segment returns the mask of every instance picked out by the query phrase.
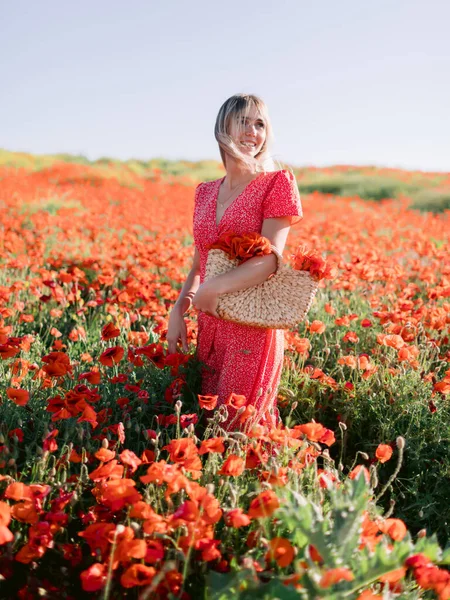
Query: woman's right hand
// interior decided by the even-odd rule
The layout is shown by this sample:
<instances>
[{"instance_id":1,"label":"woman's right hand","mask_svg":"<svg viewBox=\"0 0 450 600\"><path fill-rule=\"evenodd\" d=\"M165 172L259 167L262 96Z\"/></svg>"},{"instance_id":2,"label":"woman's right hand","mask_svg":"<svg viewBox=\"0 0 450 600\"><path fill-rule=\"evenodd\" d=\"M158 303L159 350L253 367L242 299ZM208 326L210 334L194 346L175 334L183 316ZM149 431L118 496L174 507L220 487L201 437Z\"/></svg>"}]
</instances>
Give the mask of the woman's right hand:
<instances>
[{"instance_id":1,"label":"woman's right hand","mask_svg":"<svg viewBox=\"0 0 450 600\"><path fill-rule=\"evenodd\" d=\"M178 342L181 338L182 347L184 352L188 353L187 334L187 330L186 323L184 319L184 313L179 309L174 307L170 314L168 327L168 331L166 337L168 344L168 353L176 353Z\"/></svg>"}]
</instances>

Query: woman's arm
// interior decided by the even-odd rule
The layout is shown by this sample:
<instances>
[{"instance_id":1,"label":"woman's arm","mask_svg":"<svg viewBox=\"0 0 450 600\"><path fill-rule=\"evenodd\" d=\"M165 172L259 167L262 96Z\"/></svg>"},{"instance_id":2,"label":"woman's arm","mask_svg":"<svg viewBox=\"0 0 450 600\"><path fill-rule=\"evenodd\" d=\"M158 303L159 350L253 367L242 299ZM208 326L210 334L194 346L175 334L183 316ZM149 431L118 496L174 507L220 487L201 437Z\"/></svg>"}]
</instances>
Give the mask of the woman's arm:
<instances>
[{"instance_id":1,"label":"woman's arm","mask_svg":"<svg viewBox=\"0 0 450 600\"><path fill-rule=\"evenodd\" d=\"M184 315L191 305L193 297L194 297L200 285L200 255L196 246L192 266L176 302L171 311L177 311Z\"/></svg>"},{"instance_id":2,"label":"woman's arm","mask_svg":"<svg viewBox=\"0 0 450 600\"><path fill-rule=\"evenodd\" d=\"M207 283L214 287L217 294L229 293L246 289L259 284L266 280L270 275L276 271L277 263L277 257L273 254L260 257L251 258L241 265L221 275L215 277ZM282 217L278 218L272 218L264 220L261 235L269 239L271 243L282 253L284 249L290 228L290 217Z\"/></svg>"}]
</instances>

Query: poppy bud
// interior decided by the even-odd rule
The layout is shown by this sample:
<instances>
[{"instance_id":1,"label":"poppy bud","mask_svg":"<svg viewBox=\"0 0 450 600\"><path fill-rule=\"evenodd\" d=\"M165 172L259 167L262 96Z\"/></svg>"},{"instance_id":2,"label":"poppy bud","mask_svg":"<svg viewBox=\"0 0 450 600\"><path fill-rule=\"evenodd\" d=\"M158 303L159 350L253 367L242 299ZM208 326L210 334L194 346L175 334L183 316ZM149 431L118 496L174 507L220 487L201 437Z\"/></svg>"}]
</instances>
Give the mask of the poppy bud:
<instances>
[{"instance_id":1,"label":"poppy bud","mask_svg":"<svg viewBox=\"0 0 450 600\"><path fill-rule=\"evenodd\" d=\"M371 466L370 471L370 486L373 490L374 489L378 486L379 481L378 480L377 471L375 467Z\"/></svg>"},{"instance_id":2,"label":"poppy bud","mask_svg":"<svg viewBox=\"0 0 450 600\"><path fill-rule=\"evenodd\" d=\"M403 450L405 446L405 440L402 436L398 436L396 440L396 444L398 449L401 450Z\"/></svg>"},{"instance_id":3,"label":"poppy bud","mask_svg":"<svg viewBox=\"0 0 450 600\"><path fill-rule=\"evenodd\" d=\"M103 438L102 443L103 444L101 444L103 448L107 449L109 445L109 443L107 439L108 438Z\"/></svg>"},{"instance_id":4,"label":"poppy bud","mask_svg":"<svg viewBox=\"0 0 450 600\"><path fill-rule=\"evenodd\" d=\"M422 529L417 533L417 537L420 538L426 537L427 533L427 531L426 529Z\"/></svg>"}]
</instances>

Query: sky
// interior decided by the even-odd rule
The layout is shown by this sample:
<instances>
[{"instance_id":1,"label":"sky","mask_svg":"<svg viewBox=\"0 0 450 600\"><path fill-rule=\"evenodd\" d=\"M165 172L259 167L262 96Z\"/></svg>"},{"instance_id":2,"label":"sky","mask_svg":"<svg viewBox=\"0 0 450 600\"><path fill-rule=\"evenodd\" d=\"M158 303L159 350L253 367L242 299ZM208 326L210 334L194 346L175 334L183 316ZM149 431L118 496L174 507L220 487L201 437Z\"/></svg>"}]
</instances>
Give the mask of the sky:
<instances>
[{"instance_id":1,"label":"sky","mask_svg":"<svg viewBox=\"0 0 450 600\"><path fill-rule=\"evenodd\" d=\"M214 134L215 117L226 99L239 92L259 95L267 105L275 136L271 154L278 160L294 166L371 165L429 171L450 171L450 2L446 0L380 0L371 3L358 0L258 0L197 1L173 0L79 0L75 2L48 0L18 0L0 3L0 43L3 49L0 64L0 148L39 154L66 153L86 155L91 160L106 156L121 159L221 160Z\"/></svg>"}]
</instances>

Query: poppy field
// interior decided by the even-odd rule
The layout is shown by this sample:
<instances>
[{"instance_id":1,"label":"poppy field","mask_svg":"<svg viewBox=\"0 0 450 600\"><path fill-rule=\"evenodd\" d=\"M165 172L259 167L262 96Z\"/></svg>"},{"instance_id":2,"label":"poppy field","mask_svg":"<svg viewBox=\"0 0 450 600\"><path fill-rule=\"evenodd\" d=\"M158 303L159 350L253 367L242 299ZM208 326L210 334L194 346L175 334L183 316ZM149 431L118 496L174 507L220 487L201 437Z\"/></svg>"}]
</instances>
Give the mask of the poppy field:
<instances>
[{"instance_id":1,"label":"poppy field","mask_svg":"<svg viewBox=\"0 0 450 600\"><path fill-rule=\"evenodd\" d=\"M200 365L196 358L197 311L186 313L189 353L168 354L166 337L169 314L190 269L193 255L192 216L196 180L187 164L183 174L171 175L156 167L143 172L117 164L92 165L58 161L36 167L31 156L25 166L0 165L0 598L21 600L99 598L244 600L249 598L382 600L431 598L450 599L450 341L450 213L413 210L408 195L376 200L320 191L301 192L304 219L291 229L284 255L288 263L300 245L316 250L335 269L335 279L322 281L306 322L285 333L285 362L277 401L284 425L270 431L261 427L242 432L251 412L244 397L232 393L226 404L239 409L235 433L221 431L227 406L216 409L216 396L201 396ZM450 190L450 175L440 174L440 196ZM418 175L399 171L389 176L413 182Z\"/></svg>"}]
</instances>

